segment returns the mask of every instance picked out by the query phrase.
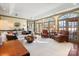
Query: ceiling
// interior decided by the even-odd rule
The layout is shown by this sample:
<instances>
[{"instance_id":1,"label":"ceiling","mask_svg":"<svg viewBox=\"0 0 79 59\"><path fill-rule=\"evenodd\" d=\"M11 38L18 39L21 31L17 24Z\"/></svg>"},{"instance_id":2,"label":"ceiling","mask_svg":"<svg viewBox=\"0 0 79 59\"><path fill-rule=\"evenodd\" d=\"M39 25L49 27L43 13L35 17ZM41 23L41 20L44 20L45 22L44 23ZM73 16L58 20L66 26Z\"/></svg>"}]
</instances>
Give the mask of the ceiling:
<instances>
[{"instance_id":1,"label":"ceiling","mask_svg":"<svg viewBox=\"0 0 79 59\"><path fill-rule=\"evenodd\" d=\"M56 13L69 8L78 7L79 5L77 2L76 4L70 3L0 3L0 14L5 15L14 16L22 18L31 19L35 19L33 20L37 19L51 15L55 14Z\"/></svg>"}]
</instances>

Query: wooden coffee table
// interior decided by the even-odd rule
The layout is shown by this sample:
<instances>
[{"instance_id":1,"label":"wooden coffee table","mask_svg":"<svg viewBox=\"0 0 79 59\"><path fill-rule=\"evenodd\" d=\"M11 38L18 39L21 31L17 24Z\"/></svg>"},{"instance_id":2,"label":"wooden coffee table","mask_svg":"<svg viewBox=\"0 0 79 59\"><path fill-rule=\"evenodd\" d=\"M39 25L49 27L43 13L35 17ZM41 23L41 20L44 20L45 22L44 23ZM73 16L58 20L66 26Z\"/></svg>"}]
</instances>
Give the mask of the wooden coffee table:
<instances>
[{"instance_id":1,"label":"wooden coffee table","mask_svg":"<svg viewBox=\"0 0 79 59\"><path fill-rule=\"evenodd\" d=\"M0 56L30 56L30 55L29 51L25 48L19 40L10 40L12 41L7 41L3 43L2 47L0 47Z\"/></svg>"}]
</instances>

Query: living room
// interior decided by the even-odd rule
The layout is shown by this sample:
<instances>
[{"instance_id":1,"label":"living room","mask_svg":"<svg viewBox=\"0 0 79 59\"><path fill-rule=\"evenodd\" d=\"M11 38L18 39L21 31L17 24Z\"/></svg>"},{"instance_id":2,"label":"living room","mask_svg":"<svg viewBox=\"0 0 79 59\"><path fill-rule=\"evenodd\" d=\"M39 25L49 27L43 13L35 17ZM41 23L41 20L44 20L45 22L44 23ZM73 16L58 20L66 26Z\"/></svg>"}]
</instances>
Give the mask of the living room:
<instances>
[{"instance_id":1,"label":"living room","mask_svg":"<svg viewBox=\"0 0 79 59\"><path fill-rule=\"evenodd\" d=\"M79 37L79 5L77 2L76 4L72 3L0 3L0 56L79 56L79 49L78 51L79 47L79 43L78 45L79 39L78 41ZM56 7L51 7L54 6ZM12 52L13 50L13 54ZM63 8L60 8L61 7Z\"/></svg>"}]
</instances>

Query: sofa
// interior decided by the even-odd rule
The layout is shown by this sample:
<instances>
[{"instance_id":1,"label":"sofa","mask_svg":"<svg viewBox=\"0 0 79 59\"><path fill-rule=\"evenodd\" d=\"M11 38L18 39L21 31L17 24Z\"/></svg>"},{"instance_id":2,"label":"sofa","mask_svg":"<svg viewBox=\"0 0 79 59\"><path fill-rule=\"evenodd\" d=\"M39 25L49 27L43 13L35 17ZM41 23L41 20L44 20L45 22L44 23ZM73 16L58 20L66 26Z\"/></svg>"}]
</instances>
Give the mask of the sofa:
<instances>
[{"instance_id":1,"label":"sofa","mask_svg":"<svg viewBox=\"0 0 79 59\"><path fill-rule=\"evenodd\" d=\"M69 31L64 30L60 30L54 37L55 40L59 42L64 42L64 41L68 42L69 38Z\"/></svg>"}]
</instances>

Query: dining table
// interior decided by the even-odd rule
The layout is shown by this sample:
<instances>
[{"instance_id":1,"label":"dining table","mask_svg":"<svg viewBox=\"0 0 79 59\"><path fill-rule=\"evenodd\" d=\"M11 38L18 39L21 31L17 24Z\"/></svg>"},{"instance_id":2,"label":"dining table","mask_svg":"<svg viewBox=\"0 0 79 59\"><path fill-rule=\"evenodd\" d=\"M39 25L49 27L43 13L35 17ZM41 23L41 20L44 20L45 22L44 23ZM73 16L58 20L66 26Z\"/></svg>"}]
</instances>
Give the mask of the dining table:
<instances>
[{"instance_id":1,"label":"dining table","mask_svg":"<svg viewBox=\"0 0 79 59\"><path fill-rule=\"evenodd\" d=\"M0 56L30 56L30 53L29 52L18 39L16 40L11 40L3 42L3 43L0 47Z\"/></svg>"}]
</instances>

